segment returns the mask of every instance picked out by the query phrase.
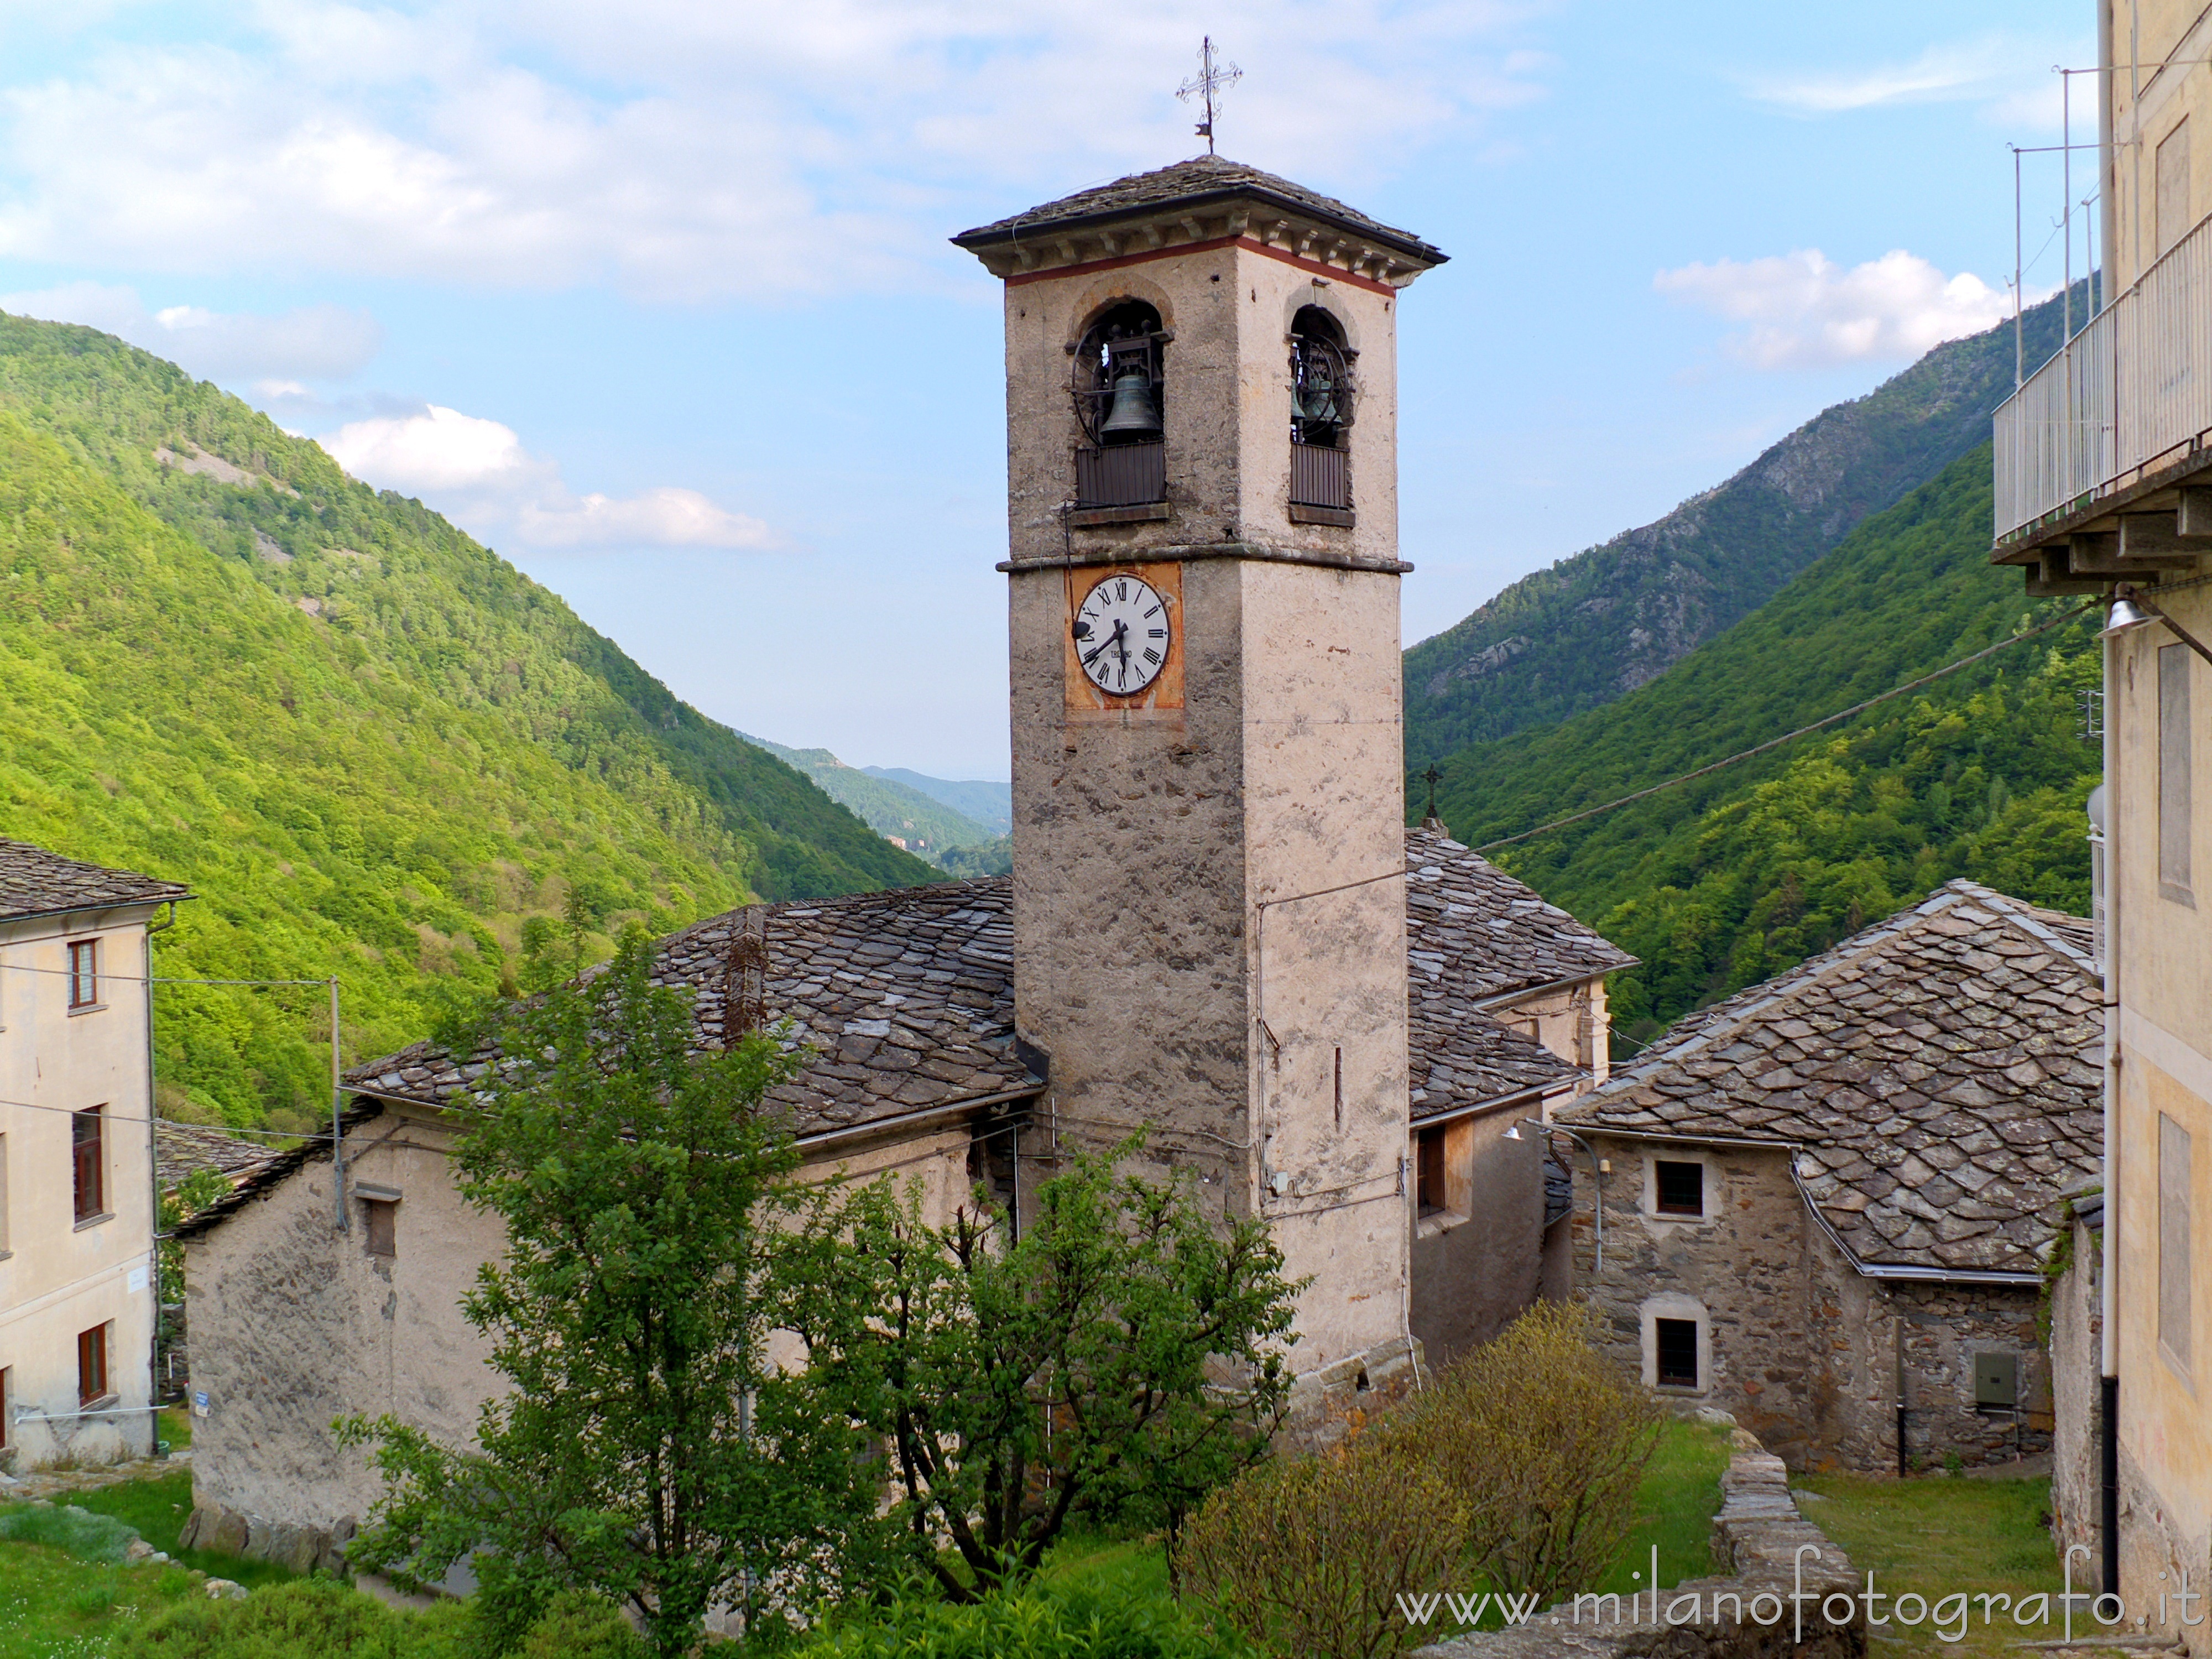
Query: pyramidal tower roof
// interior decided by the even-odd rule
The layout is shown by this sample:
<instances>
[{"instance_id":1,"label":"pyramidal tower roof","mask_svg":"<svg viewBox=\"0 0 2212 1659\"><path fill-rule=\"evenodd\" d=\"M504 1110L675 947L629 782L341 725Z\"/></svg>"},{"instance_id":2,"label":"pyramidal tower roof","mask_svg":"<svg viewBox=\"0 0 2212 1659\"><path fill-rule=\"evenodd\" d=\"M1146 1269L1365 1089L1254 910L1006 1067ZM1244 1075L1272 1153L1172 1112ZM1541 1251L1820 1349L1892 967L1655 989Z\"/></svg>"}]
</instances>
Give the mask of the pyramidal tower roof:
<instances>
[{"instance_id":1,"label":"pyramidal tower roof","mask_svg":"<svg viewBox=\"0 0 2212 1659\"><path fill-rule=\"evenodd\" d=\"M955 235L953 244L976 254L999 275L1029 270L1032 265L1076 263L1078 242L1097 242L1100 257L1114 257L1124 228L1131 240L1151 234L1150 246L1160 246L1163 226L1182 226L1185 240L1200 225L1211 234L1322 245L1351 269L1368 267L1400 284L1449 258L1441 250L1408 232L1385 225L1337 200L1277 175L1225 157L1206 155L1094 187Z\"/></svg>"}]
</instances>

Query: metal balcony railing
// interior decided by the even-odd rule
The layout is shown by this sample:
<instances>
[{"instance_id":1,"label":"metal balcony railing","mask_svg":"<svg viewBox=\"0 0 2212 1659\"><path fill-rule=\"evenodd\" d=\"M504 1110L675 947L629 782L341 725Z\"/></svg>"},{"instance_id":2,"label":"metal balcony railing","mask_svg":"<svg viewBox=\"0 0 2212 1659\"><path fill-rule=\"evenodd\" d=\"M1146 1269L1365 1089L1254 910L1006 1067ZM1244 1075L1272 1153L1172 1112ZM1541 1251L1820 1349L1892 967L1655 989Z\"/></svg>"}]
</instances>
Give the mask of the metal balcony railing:
<instances>
[{"instance_id":1,"label":"metal balcony railing","mask_svg":"<svg viewBox=\"0 0 2212 1659\"><path fill-rule=\"evenodd\" d=\"M2184 237L1998 408L1994 417L1996 532L1999 538L2063 508L2094 500L2212 435L2212 218Z\"/></svg>"}]
</instances>

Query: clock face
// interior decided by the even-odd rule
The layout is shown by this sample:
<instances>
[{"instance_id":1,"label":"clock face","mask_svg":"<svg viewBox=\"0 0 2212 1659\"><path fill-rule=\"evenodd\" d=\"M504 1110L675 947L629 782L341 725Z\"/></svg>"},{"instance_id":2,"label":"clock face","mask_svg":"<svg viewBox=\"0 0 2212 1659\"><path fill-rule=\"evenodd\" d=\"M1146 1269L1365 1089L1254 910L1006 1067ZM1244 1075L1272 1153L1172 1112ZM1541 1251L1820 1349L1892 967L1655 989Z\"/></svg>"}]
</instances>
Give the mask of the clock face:
<instances>
[{"instance_id":1,"label":"clock face","mask_svg":"<svg viewBox=\"0 0 2212 1659\"><path fill-rule=\"evenodd\" d=\"M1113 574L1098 582L1085 598L1073 624L1073 641L1084 673L1100 690L1112 696L1137 696L1149 686L1164 666L1170 643L1170 623L1164 599L1150 584L1133 575Z\"/></svg>"}]
</instances>

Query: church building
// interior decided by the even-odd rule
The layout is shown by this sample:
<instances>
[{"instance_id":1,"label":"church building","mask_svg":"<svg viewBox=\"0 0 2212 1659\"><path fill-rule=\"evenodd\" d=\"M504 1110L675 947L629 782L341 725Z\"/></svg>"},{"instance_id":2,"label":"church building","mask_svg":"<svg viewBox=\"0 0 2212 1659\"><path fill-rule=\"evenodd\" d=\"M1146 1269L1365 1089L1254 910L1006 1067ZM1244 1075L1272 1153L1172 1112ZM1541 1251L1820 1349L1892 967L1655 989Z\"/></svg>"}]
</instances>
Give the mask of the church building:
<instances>
[{"instance_id":1,"label":"church building","mask_svg":"<svg viewBox=\"0 0 2212 1659\"><path fill-rule=\"evenodd\" d=\"M814 1059L782 1094L811 1172L919 1176L939 1217L986 1182L1021 1224L1030 1194L1068 1146L1109 1146L1144 1130L1146 1159L1187 1176L1231 1213L1266 1217L1302 1293L1291 1354L1304 1419L1321 1425L1409 1386L1417 1364L1483 1338L1537 1294L1547 1189L1539 1139L1504 1134L1606 1075L1604 976L1631 959L1431 825L1406 828L1395 484L1397 304L1440 251L1290 181L1209 155L1073 196L955 237L1004 283L1009 468L1008 578L1014 830L1012 877L734 910L661 942L660 976L693 990L701 1046L787 1018ZM374 1500L374 1478L326 1438L334 1417L387 1412L459 1442L497 1379L457 1306L477 1263L501 1248L496 1224L461 1205L444 1153L465 1124L452 1110L500 1059L421 1045L355 1069L338 1168L325 1146L283 1158L187 1226L201 1535L311 1559Z\"/></svg>"}]
</instances>

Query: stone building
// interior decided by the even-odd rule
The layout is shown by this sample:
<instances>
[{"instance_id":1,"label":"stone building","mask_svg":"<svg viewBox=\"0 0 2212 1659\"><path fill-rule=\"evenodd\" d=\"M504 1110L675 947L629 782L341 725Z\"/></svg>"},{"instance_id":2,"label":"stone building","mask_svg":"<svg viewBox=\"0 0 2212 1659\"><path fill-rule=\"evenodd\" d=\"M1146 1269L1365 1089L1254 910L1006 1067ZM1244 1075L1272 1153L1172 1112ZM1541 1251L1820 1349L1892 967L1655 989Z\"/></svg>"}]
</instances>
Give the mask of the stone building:
<instances>
[{"instance_id":1,"label":"stone building","mask_svg":"<svg viewBox=\"0 0 2212 1659\"><path fill-rule=\"evenodd\" d=\"M1506 1133L1528 1117L1541 1118L1609 1075L1609 1047L1604 975L1632 964L1633 957L1449 837L1434 821L1407 836L1407 908L1414 1214L1410 1329L1435 1364L1489 1338L1542 1292L1563 1297L1571 1277L1563 1205L1548 1207L1540 1142Z\"/></svg>"},{"instance_id":2,"label":"stone building","mask_svg":"<svg viewBox=\"0 0 2212 1659\"><path fill-rule=\"evenodd\" d=\"M328 1143L309 1143L258 1166L228 1195L183 1225L194 1355L196 1536L258 1554L313 1564L343 1538L380 1488L358 1454L340 1454L327 1431L339 1415L390 1413L455 1443L467 1438L479 1404L501 1384L458 1306L479 1264L501 1248L499 1224L463 1205L447 1162L471 1090L498 1060L491 1053L461 1058L424 1043L350 1072L344 1136L345 1229L338 1228ZM1019 1227L1028 1194L1079 1127L1055 1109L1041 1055L1025 1049L1014 1025L1012 882L1004 877L838 899L750 907L700 922L660 943L656 977L692 993L702 1048L719 1046L729 1029L787 1019L816 1058L774 1097L792 1115L810 1176L890 1173L923 1181L927 1212L939 1223L979 1183L990 1188ZM1417 1184L1421 1133L1461 1137L1448 1151L1446 1192L1480 1197L1413 1241L1413 1333L1450 1348L1462 1331L1485 1334L1534 1297L1544 1186L1534 1143L1491 1144L1506 1122L1562 1098L1606 1064L1602 971L1623 958L1601 939L1440 833L1407 833L1408 975L1417 989L1410 1043L1422 1124L1406 1144L1409 1177ZM1205 1182L1212 1172L1171 1142L1158 1155ZM1409 1237L1419 1222L1417 1187L1391 1206ZM1556 1054L1505 1021L1533 1025L1568 1053Z\"/></svg>"},{"instance_id":3,"label":"stone building","mask_svg":"<svg viewBox=\"0 0 2212 1659\"><path fill-rule=\"evenodd\" d=\"M1577 1158L1578 1273L1623 1359L1662 1395L1725 1407L1795 1467L1865 1469L2004 1460L2050 1444L2051 1387L2036 1326L2045 1259L2057 1243L2063 1189L2096 1172L2100 1154L2099 988L2087 923L1960 881L1818 957L1680 1021L1611 1080L1556 1115L1590 1146L1596 1169ZM1582 1224L1593 1200L1602 1205L1602 1266L1595 1229Z\"/></svg>"},{"instance_id":4,"label":"stone building","mask_svg":"<svg viewBox=\"0 0 2212 1659\"><path fill-rule=\"evenodd\" d=\"M2102 818L2094 836L2105 908L2106 1159L2096 1384L2100 1478L2098 1557L2101 1583L2154 1636L2198 1643L2166 1592L2212 1583L2212 1420L2201 1381L2212 1360L2212 924L2196 894L2198 871L2212 872L2212 814L2197 811L2193 777L2212 740L2195 711L2212 697L2212 165L2194 162L2196 139L2212 131L2212 18L2196 0L2094 0L2081 15L2095 30L2101 72L2072 80L2096 100L2099 285L2073 315L2079 331L1995 412L1994 562L2023 568L2030 597L2100 596L2113 600L2104 635Z\"/></svg>"},{"instance_id":5,"label":"stone building","mask_svg":"<svg viewBox=\"0 0 2212 1659\"><path fill-rule=\"evenodd\" d=\"M191 893L178 884L79 861L19 842L0 841L0 1445L18 1468L58 1461L108 1462L150 1451L155 1304L149 926Z\"/></svg>"}]
</instances>

